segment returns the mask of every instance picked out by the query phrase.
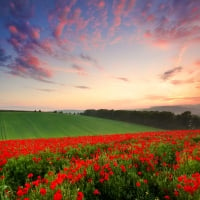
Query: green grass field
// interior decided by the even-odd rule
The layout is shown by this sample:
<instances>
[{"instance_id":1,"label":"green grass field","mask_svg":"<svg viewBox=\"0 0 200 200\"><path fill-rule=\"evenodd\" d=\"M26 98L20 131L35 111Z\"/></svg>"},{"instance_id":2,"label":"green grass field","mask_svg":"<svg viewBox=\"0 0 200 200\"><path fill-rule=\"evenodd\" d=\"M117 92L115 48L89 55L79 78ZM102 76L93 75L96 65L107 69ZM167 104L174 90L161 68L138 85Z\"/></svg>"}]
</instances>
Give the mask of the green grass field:
<instances>
[{"instance_id":1,"label":"green grass field","mask_svg":"<svg viewBox=\"0 0 200 200\"><path fill-rule=\"evenodd\" d=\"M41 138L70 136L89 135L105 134L118 133L142 132L147 131L152 131L159 130L154 128L146 126L116 121L84 116L45 112L7 112L0 111L0 140L11 139L37 138Z\"/></svg>"}]
</instances>

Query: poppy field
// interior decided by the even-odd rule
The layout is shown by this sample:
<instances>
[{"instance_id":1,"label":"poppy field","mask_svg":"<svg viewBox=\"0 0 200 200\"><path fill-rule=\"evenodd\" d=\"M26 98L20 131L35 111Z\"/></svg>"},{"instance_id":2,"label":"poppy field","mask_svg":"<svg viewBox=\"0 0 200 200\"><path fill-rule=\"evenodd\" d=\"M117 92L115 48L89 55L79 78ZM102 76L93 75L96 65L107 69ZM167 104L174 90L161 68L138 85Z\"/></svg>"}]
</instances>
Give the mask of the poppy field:
<instances>
[{"instance_id":1,"label":"poppy field","mask_svg":"<svg viewBox=\"0 0 200 200\"><path fill-rule=\"evenodd\" d=\"M140 133L91 136L67 137L60 138L40 139L8 140L0 141L0 199L5 200L11 199L22 200L101 200L105 199L114 200L160 200L164 199L185 200L200 200L200 130L180 130L176 131L144 132Z\"/></svg>"}]
</instances>

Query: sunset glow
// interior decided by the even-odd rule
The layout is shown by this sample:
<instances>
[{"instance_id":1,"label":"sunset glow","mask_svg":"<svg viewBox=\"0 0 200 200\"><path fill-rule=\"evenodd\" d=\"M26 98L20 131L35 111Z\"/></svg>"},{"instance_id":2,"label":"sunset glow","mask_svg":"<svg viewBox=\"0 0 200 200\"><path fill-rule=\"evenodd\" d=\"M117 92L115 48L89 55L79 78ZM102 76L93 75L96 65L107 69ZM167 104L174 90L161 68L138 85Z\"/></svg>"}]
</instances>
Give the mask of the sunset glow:
<instances>
[{"instance_id":1,"label":"sunset glow","mask_svg":"<svg viewBox=\"0 0 200 200\"><path fill-rule=\"evenodd\" d=\"M196 0L118 0L23 0L1 0L0 15L0 109L26 109L30 110L39 109L45 110L62 109L86 109L90 108L127 109L134 109L160 105L199 104L200 98L200 1Z\"/></svg>"}]
</instances>

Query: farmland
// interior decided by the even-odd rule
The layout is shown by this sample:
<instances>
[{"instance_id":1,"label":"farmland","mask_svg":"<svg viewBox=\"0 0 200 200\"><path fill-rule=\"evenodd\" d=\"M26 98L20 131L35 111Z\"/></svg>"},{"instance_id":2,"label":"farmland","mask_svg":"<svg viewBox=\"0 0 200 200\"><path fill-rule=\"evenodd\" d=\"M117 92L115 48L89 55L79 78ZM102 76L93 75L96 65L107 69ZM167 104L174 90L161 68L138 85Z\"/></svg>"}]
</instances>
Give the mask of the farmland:
<instances>
[{"instance_id":1,"label":"farmland","mask_svg":"<svg viewBox=\"0 0 200 200\"><path fill-rule=\"evenodd\" d=\"M183 200L199 200L200 194L200 130L182 130L178 131L147 132L130 134L116 134L93 136L65 137L65 138L32 139L0 141L0 178L0 189L1 199L38 200L52 199L55 200L102 200L106 199L113 200L129 199L148 200L160 200L164 199Z\"/></svg>"},{"instance_id":2,"label":"farmland","mask_svg":"<svg viewBox=\"0 0 200 200\"><path fill-rule=\"evenodd\" d=\"M73 115L57 113L43 112L5 112L1 111L0 114L0 140L5 139L14 139L37 138L41 138L58 137L69 136L92 135L102 134L119 133L136 132L153 131L158 129L153 128L146 126L115 121L113 120L99 119L99 118L83 116L79 115Z\"/></svg>"},{"instance_id":3,"label":"farmland","mask_svg":"<svg viewBox=\"0 0 200 200\"><path fill-rule=\"evenodd\" d=\"M0 112L0 125L1 129L0 152L0 199L5 200L64 200L68 199L73 200L130 200L134 199L141 200L164 200L168 199L177 200L199 200L200 194L200 130L187 130L163 131L146 126L142 126L135 124L78 115L56 113L32 112Z\"/></svg>"}]
</instances>

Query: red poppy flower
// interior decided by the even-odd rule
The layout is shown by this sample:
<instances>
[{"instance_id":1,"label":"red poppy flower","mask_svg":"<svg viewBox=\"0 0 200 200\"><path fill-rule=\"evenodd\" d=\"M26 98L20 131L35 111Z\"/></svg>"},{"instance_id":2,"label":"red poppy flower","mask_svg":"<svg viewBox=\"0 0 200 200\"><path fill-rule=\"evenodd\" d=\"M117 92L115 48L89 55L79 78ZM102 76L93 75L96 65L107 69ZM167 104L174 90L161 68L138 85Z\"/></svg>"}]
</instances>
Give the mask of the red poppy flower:
<instances>
[{"instance_id":1,"label":"red poppy flower","mask_svg":"<svg viewBox=\"0 0 200 200\"><path fill-rule=\"evenodd\" d=\"M100 193L98 189L95 189L93 193L95 195L100 195Z\"/></svg>"},{"instance_id":2,"label":"red poppy flower","mask_svg":"<svg viewBox=\"0 0 200 200\"><path fill-rule=\"evenodd\" d=\"M82 200L84 197L84 195L80 190L77 194L77 199L75 200Z\"/></svg>"},{"instance_id":3,"label":"red poppy flower","mask_svg":"<svg viewBox=\"0 0 200 200\"><path fill-rule=\"evenodd\" d=\"M43 195L47 194L46 193L46 189L45 188L41 188L40 190L40 194Z\"/></svg>"},{"instance_id":4,"label":"red poppy flower","mask_svg":"<svg viewBox=\"0 0 200 200\"><path fill-rule=\"evenodd\" d=\"M137 188L138 187L142 186L141 185L141 184L138 180L136 183Z\"/></svg>"}]
</instances>

